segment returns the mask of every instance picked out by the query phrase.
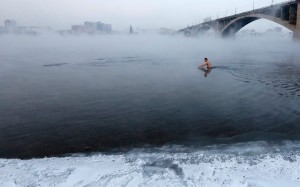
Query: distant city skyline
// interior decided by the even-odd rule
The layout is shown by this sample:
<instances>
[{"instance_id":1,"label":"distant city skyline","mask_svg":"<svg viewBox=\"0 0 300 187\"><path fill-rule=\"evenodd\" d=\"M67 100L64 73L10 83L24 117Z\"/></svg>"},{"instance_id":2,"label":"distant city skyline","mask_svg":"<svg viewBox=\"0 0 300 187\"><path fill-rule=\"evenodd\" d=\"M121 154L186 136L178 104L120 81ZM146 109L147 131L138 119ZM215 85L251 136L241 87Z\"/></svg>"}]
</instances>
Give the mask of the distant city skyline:
<instances>
[{"instance_id":1,"label":"distant city skyline","mask_svg":"<svg viewBox=\"0 0 300 187\"><path fill-rule=\"evenodd\" d=\"M163 27L174 29L176 30L190 25L200 23L204 19L208 17L215 18L233 14L252 9L253 7L253 0L245 0L241 2L240 0L213 0L209 2L202 0L153 0L150 2L147 0L112 0L108 1L102 0L45 0L41 1L37 0L0 0L0 23L2 23L7 19L12 19L17 21L19 26L39 26L43 27L48 26L56 30L63 29L70 29L71 25L78 23L82 23L87 20L94 22L99 21L112 24L113 30L128 30L129 26L137 27L147 29L157 29ZM278 25L269 21L264 20L260 20L250 24L244 29L255 29L259 32ZM270 0L254 0L254 8L270 5L273 2ZM285 0L275 0L274 3L282 2Z\"/></svg>"}]
</instances>

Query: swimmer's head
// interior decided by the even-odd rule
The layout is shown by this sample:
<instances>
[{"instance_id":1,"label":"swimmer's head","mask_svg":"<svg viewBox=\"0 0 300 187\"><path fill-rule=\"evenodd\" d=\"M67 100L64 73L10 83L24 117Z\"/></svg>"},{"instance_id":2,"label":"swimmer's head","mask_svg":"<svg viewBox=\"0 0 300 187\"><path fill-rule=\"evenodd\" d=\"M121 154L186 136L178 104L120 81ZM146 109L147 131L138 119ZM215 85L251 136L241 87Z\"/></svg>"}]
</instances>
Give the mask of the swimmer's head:
<instances>
[{"instance_id":1,"label":"swimmer's head","mask_svg":"<svg viewBox=\"0 0 300 187\"><path fill-rule=\"evenodd\" d=\"M209 58L204 58L205 61L209 60L207 59Z\"/></svg>"}]
</instances>

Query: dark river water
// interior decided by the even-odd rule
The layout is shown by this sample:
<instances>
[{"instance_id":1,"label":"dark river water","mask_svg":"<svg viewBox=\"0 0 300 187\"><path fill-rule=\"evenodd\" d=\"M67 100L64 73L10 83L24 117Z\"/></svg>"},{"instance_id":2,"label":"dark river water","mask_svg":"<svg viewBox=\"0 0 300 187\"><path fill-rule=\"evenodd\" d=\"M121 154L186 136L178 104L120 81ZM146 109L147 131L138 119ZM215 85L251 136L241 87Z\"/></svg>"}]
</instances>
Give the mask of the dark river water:
<instances>
[{"instance_id":1,"label":"dark river water","mask_svg":"<svg viewBox=\"0 0 300 187\"><path fill-rule=\"evenodd\" d=\"M26 158L64 155L70 153L80 153L122 151L134 148L157 147L168 145L176 145L196 147L218 144L228 144L240 142L263 141L275 143L287 140L300 140L300 62L299 45L286 39L259 38L230 40L195 38L146 36L72 37L45 36L31 37L12 36L8 37L0 36L0 158ZM196 67L203 62L203 57L208 57L215 67L209 73Z\"/></svg>"}]
</instances>

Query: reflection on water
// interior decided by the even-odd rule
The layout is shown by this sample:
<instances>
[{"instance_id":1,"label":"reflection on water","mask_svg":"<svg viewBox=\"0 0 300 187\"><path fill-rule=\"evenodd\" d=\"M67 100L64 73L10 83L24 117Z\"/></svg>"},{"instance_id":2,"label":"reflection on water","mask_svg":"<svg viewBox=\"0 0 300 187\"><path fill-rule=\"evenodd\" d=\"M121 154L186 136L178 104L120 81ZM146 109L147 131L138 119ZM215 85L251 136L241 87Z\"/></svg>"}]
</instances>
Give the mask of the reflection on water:
<instances>
[{"instance_id":1,"label":"reflection on water","mask_svg":"<svg viewBox=\"0 0 300 187\"><path fill-rule=\"evenodd\" d=\"M290 43L281 43L282 48L269 46L262 49L250 48L254 51L249 51L249 45L257 45L253 43L243 47L239 42L227 41L207 42L206 51L199 53L203 42L181 38L161 38L149 39L147 46L139 45L144 38L64 38L54 39L49 42L42 41L32 42L35 38L19 40L7 39L0 43L0 113L0 157L39 157L69 153L120 150L136 147L161 146L167 144L173 145L198 146L225 143L243 142L259 140L274 141L299 139L300 131L299 125L300 117L300 70L298 58L287 61L288 57L296 54L291 50L287 50ZM208 56L214 61L215 69L208 71L203 69L204 77L199 77L198 60L202 56ZM223 49L221 54L214 55L216 47ZM284 52L284 56L278 52ZM9 41L11 45L6 45Z\"/></svg>"},{"instance_id":2,"label":"reflection on water","mask_svg":"<svg viewBox=\"0 0 300 187\"><path fill-rule=\"evenodd\" d=\"M211 74L212 68L207 68L209 69L203 68L199 68L203 73L204 71L204 77L207 77L210 72Z\"/></svg>"}]
</instances>

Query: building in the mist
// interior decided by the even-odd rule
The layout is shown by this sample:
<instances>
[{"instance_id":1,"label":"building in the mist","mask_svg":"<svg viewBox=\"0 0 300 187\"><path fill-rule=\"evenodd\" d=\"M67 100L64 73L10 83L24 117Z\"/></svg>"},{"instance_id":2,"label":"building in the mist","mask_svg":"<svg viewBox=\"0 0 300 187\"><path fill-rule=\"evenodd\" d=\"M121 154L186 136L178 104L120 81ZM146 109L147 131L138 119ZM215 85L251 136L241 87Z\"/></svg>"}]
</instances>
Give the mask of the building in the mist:
<instances>
[{"instance_id":1,"label":"building in the mist","mask_svg":"<svg viewBox=\"0 0 300 187\"><path fill-rule=\"evenodd\" d=\"M112 28L111 24L105 24L101 22L91 22L87 21L83 23L85 24L83 25L72 25L71 28L72 33L78 34L83 33L95 34L100 33L110 33L112 32Z\"/></svg>"},{"instance_id":2,"label":"building in the mist","mask_svg":"<svg viewBox=\"0 0 300 187\"><path fill-rule=\"evenodd\" d=\"M279 35L283 34L283 32L282 27L273 27L275 28L270 28L265 31L264 34L265 35Z\"/></svg>"},{"instance_id":3,"label":"building in the mist","mask_svg":"<svg viewBox=\"0 0 300 187\"><path fill-rule=\"evenodd\" d=\"M4 24L5 22L5 25L6 28L13 27L17 27L17 22L14 20L5 20Z\"/></svg>"},{"instance_id":4,"label":"building in the mist","mask_svg":"<svg viewBox=\"0 0 300 187\"><path fill-rule=\"evenodd\" d=\"M259 32L258 32L254 29L243 29L238 32L236 34L237 37L255 37L260 36L263 34Z\"/></svg>"},{"instance_id":5,"label":"building in the mist","mask_svg":"<svg viewBox=\"0 0 300 187\"><path fill-rule=\"evenodd\" d=\"M268 29L264 32L263 33L264 36L282 37L292 38L293 34L294 33L287 30L284 30L283 27L276 27Z\"/></svg>"},{"instance_id":6,"label":"building in the mist","mask_svg":"<svg viewBox=\"0 0 300 187\"><path fill-rule=\"evenodd\" d=\"M111 24L106 24L99 22L98 23L97 28L98 30L103 32L110 33L112 32L112 28Z\"/></svg>"},{"instance_id":7,"label":"building in the mist","mask_svg":"<svg viewBox=\"0 0 300 187\"><path fill-rule=\"evenodd\" d=\"M53 32L50 27L46 27L30 26L18 26L16 21L14 20L5 20L4 23L4 27L0 27L0 33L3 34L21 34L34 35L46 33Z\"/></svg>"},{"instance_id":8,"label":"building in the mist","mask_svg":"<svg viewBox=\"0 0 300 187\"><path fill-rule=\"evenodd\" d=\"M5 20L4 22L5 28L7 32L17 32L18 31L17 22L14 20Z\"/></svg>"},{"instance_id":9,"label":"building in the mist","mask_svg":"<svg viewBox=\"0 0 300 187\"><path fill-rule=\"evenodd\" d=\"M89 33L93 33L97 32L98 28L97 30L97 23L91 22L86 21L84 24L85 32Z\"/></svg>"},{"instance_id":10,"label":"building in the mist","mask_svg":"<svg viewBox=\"0 0 300 187\"><path fill-rule=\"evenodd\" d=\"M288 37L292 36L292 34L288 32L284 32L283 28L281 27L273 27L275 28L270 28L265 31L257 31L254 29L243 29L236 33L236 36L239 37L247 37L251 36L258 37L266 36L281 37Z\"/></svg>"},{"instance_id":11,"label":"building in the mist","mask_svg":"<svg viewBox=\"0 0 300 187\"><path fill-rule=\"evenodd\" d=\"M133 30L132 25L130 25L129 32L129 34L133 34Z\"/></svg>"},{"instance_id":12,"label":"building in the mist","mask_svg":"<svg viewBox=\"0 0 300 187\"><path fill-rule=\"evenodd\" d=\"M72 32L78 34L86 32L85 31L85 29L84 25L72 25L71 28Z\"/></svg>"},{"instance_id":13,"label":"building in the mist","mask_svg":"<svg viewBox=\"0 0 300 187\"><path fill-rule=\"evenodd\" d=\"M89 33L94 33L99 32L110 33L112 30L112 26L110 24L106 24L99 22L90 22L86 21L84 24L85 28L85 31Z\"/></svg>"}]
</instances>

